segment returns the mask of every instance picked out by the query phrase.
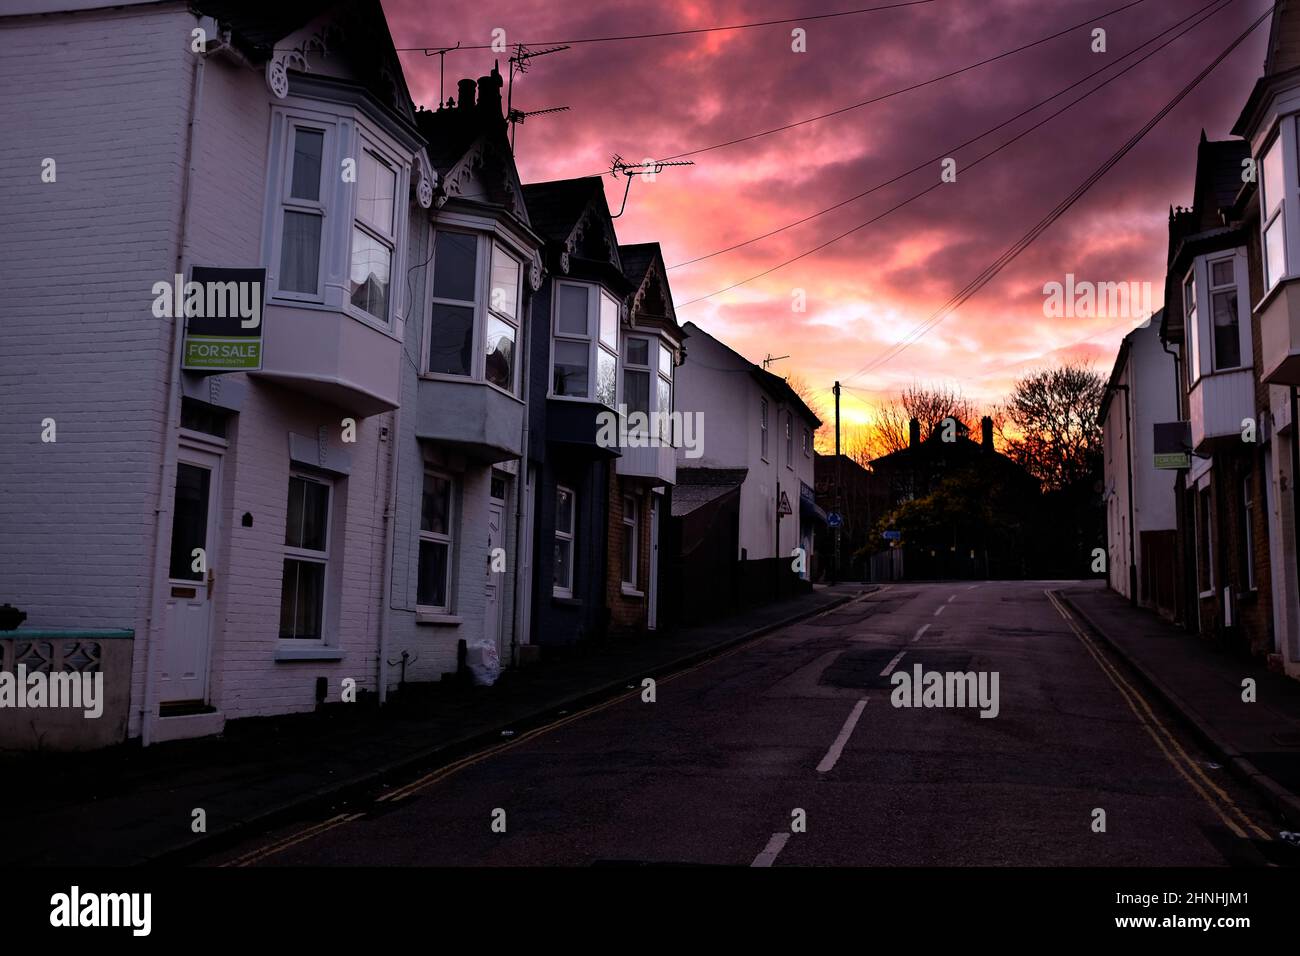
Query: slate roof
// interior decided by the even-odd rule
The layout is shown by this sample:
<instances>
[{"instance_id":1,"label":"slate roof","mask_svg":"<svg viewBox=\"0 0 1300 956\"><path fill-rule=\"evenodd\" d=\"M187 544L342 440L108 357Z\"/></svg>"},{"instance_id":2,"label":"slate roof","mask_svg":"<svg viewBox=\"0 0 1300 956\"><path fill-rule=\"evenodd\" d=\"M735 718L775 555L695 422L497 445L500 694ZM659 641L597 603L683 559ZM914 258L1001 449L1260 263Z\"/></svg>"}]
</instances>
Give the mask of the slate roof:
<instances>
[{"instance_id":1,"label":"slate roof","mask_svg":"<svg viewBox=\"0 0 1300 956\"><path fill-rule=\"evenodd\" d=\"M574 179L525 184L522 188L531 223L534 230L549 241L560 242L566 240L593 197L598 193L603 196L603 185L600 177L583 177Z\"/></svg>"},{"instance_id":2,"label":"slate roof","mask_svg":"<svg viewBox=\"0 0 1300 956\"><path fill-rule=\"evenodd\" d=\"M619 249L620 258L625 276L635 284L639 285L649 269L656 256L660 255L660 245L656 242L635 244L620 244Z\"/></svg>"},{"instance_id":3,"label":"slate roof","mask_svg":"<svg viewBox=\"0 0 1300 956\"><path fill-rule=\"evenodd\" d=\"M744 481L748 472L748 468L728 469L704 468L678 468L671 503L671 516L682 517L738 488Z\"/></svg>"}]
</instances>

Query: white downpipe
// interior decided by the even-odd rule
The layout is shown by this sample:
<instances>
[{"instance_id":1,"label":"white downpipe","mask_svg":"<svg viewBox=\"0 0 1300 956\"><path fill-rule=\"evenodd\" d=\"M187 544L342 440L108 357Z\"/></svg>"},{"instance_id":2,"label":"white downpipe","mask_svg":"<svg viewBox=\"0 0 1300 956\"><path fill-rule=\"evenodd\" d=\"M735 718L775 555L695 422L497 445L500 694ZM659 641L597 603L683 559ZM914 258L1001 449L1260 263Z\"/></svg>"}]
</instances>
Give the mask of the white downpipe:
<instances>
[{"instance_id":1,"label":"white downpipe","mask_svg":"<svg viewBox=\"0 0 1300 956\"><path fill-rule=\"evenodd\" d=\"M153 722L156 709L155 646L159 640L163 611L163 589L161 585L164 557L168 552L166 537L171 527L171 515L178 450L181 382L180 357L185 321L183 316L175 316L168 369L167 408L157 502L155 509L155 531L150 588L150 612L145 640L145 668L141 710L141 738L143 746L149 746L153 739ZM189 223L194 178L195 148L199 129L205 60L200 54L195 61L182 189L182 203L174 274L183 275L189 252Z\"/></svg>"}]
</instances>

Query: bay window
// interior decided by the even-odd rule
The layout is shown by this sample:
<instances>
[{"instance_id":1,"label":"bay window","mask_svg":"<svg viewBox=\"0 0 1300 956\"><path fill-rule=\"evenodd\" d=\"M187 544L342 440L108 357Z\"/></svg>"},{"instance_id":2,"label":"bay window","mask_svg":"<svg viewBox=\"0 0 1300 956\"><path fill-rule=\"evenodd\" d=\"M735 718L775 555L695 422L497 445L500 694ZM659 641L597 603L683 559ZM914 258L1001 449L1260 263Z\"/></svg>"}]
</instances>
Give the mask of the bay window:
<instances>
[{"instance_id":1,"label":"bay window","mask_svg":"<svg viewBox=\"0 0 1300 956\"><path fill-rule=\"evenodd\" d=\"M334 309L391 329L397 311L392 278L402 273L407 212L406 191L409 186L412 158L404 148L387 139L348 108L334 110L322 103L318 107L275 111L273 145L275 159L268 189L268 282L270 296L296 304Z\"/></svg>"},{"instance_id":2,"label":"bay window","mask_svg":"<svg viewBox=\"0 0 1300 956\"><path fill-rule=\"evenodd\" d=\"M616 299L593 286L569 282L557 282L556 286L553 331L552 396L595 400L612 407L617 403L618 336L620 307Z\"/></svg>"},{"instance_id":3,"label":"bay window","mask_svg":"<svg viewBox=\"0 0 1300 956\"><path fill-rule=\"evenodd\" d=\"M429 373L481 379L511 394L518 393L517 344L519 340L522 261L489 236L440 228L435 232L427 368ZM482 348L476 348L481 328Z\"/></svg>"},{"instance_id":4,"label":"bay window","mask_svg":"<svg viewBox=\"0 0 1300 956\"><path fill-rule=\"evenodd\" d=\"M426 470L423 482L418 549L417 606L423 609L445 612L449 612L451 607L453 552L453 483L449 476Z\"/></svg>"}]
</instances>

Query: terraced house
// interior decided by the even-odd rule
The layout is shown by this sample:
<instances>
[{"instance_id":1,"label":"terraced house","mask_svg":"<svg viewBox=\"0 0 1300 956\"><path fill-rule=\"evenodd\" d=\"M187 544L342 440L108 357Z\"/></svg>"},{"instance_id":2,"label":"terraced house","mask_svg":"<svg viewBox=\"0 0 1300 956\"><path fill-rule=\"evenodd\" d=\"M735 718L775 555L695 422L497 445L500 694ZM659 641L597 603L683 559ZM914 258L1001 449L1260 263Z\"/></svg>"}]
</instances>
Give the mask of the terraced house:
<instances>
[{"instance_id":1,"label":"terraced house","mask_svg":"<svg viewBox=\"0 0 1300 956\"><path fill-rule=\"evenodd\" d=\"M114 706L100 721L71 728L5 725L10 746L92 745L137 736L149 741L217 732L229 718L307 710L353 686L361 694L385 687L379 652L391 520L389 495L405 341L418 335L424 308L403 282L426 230L435 177L378 3L262 5L214 2L131 4L50 13L51 4L10 5L0 26L0 121L29 133L3 145L7 215L2 290L12 329L0 378L2 453L0 593L28 614L24 629L3 642L6 667L103 668ZM243 293L238 317L213 313L213 288Z\"/></svg>"},{"instance_id":2,"label":"terraced house","mask_svg":"<svg viewBox=\"0 0 1300 956\"><path fill-rule=\"evenodd\" d=\"M1178 470L1175 484L1179 591L1177 618L1187 629L1243 653L1267 657L1279 669L1300 677L1300 586L1296 564L1296 520L1300 505L1296 402L1300 376L1300 215L1300 164L1296 122L1300 112L1300 7L1285 1L1274 10L1265 67L1232 131L1235 138L1214 142L1201 134L1191 206L1170 211L1168 272L1160 336L1176 367L1178 421L1186 431L1186 467Z\"/></svg>"}]
</instances>

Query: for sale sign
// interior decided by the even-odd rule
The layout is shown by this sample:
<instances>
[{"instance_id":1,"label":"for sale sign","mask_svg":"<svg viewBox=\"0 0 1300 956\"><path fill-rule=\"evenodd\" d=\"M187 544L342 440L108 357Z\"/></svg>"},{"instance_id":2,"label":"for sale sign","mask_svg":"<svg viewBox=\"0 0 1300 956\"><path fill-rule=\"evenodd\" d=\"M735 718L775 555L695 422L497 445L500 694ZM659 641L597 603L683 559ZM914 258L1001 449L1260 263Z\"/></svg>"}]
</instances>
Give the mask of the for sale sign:
<instances>
[{"instance_id":1,"label":"for sale sign","mask_svg":"<svg viewBox=\"0 0 1300 956\"><path fill-rule=\"evenodd\" d=\"M262 322L265 294L265 269L238 269L195 266L187 283L177 274L174 283L161 282L154 285L154 314L160 317L184 317L185 323L182 357L182 369L208 373L261 370L262 364Z\"/></svg>"}]
</instances>

